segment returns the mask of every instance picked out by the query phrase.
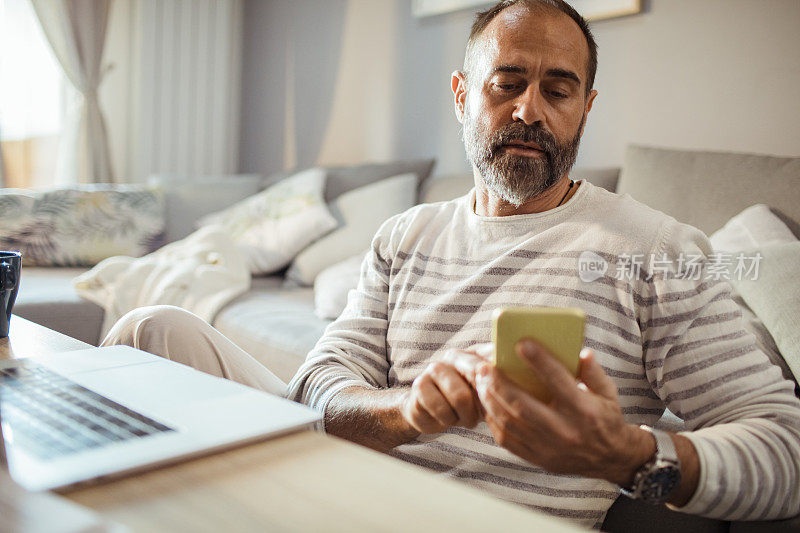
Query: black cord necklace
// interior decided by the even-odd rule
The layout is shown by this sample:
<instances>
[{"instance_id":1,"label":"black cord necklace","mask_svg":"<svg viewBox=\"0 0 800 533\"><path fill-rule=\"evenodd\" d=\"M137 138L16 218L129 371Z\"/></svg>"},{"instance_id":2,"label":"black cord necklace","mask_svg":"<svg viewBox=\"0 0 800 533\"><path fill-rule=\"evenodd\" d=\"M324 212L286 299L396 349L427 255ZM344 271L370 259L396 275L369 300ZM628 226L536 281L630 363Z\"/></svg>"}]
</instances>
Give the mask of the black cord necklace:
<instances>
[{"instance_id":1,"label":"black cord necklace","mask_svg":"<svg viewBox=\"0 0 800 533\"><path fill-rule=\"evenodd\" d=\"M559 207L564 201L571 190L574 184L574 180L570 180L570 184L568 189L566 193L564 195L561 200L556 207Z\"/></svg>"}]
</instances>

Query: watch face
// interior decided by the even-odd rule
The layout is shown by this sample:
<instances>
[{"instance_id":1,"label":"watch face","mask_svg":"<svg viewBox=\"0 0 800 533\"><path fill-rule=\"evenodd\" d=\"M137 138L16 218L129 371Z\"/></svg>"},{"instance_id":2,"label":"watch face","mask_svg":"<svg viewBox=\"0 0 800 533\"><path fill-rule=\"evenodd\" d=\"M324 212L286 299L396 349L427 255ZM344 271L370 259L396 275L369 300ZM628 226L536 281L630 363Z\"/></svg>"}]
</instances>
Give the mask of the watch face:
<instances>
[{"instance_id":1,"label":"watch face","mask_svg":"<svg viewBox=\"0 0 800 533\"><path fill-rule=\"evenodd\" d=\"M659 503L665 501L680 482L681 477L679 468L670 463L660 465L654 469L642 480L641 493L642 500Z\"/></svg>"}]
</instances>

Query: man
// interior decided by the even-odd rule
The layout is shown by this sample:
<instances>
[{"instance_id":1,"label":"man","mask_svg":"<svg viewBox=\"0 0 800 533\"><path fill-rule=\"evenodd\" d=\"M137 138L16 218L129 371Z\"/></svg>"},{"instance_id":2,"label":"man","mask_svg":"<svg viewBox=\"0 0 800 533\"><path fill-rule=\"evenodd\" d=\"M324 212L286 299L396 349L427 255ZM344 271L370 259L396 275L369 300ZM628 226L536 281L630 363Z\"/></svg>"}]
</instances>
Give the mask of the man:
<instances>
[{"instance_id":1,"label":"man","mask_svg":"<svg viewBox=\"0 0 800 533\"><path fill-rule=\"evenodd\" d=\"M732 519L765 519L792 516L800 511L798 462L800 454L800 401L745 330L728 285L649 269L618 280L609 274L584 282L578 274L578 259L587 251L612 264L632 253L675 259L683 253L709 254L709 243L702 233L633 201L568 177L596 92L592 90L597 48L585 21L561 0L508 0L479 15L470 36L463 71L452 74L455 108L475 177L475 189L468 196L449 202L418 206L382 225L363 264L361 280L343 315L330 326L289 385L288 396L324 412L326 431L462 480L499 497L597 527L622 486L648 502L665 500L689 513ZM520 342L517 352L545 382L554 400L546 405L523 392L488 364L491 312L507 305L581 307L587 314L586 339L577 380L533 341ZM171 330L151 324L153 312L142 311L116 325L107 342L127 342L161 354L182 351L199 368L268 389L274 382L270 374L214 330L174 311L168 312ZM638 426L656 424L667 406L693 431L669 434ZM184 331L201 328L192 346L170 339L167 331Z\"/></svg>"}]
</instances>

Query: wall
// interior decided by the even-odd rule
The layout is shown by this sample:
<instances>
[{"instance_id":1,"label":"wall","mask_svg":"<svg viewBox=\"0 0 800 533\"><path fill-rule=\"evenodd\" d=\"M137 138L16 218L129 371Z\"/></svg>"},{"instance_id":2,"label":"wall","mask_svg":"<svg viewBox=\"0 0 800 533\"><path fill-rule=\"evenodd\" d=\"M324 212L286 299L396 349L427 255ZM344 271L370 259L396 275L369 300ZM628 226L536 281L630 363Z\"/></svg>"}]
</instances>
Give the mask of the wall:
<instances>
[{"instance_id":1,"label":"wall","mask_svg":"<svg viewBox=\"0 0 800 533\"><path fill-rule=\"evenodd\" d=\"M800 107L797 103L797 89L800 85L800 34L796 28L800 18L800 1L794 0L653 0L648 14L596 24L596 32L601 54L597 82L599 94L584 141L579 164L615 165L621 162L625 144L632 142L688 148L740 151L800 156Z\"/></svg>"},{"instance_id":2,"label":"wall","mask_svg":"<svg viewBox=\"0 0 800 533\"><path fill-rule=\"evenodd\" d=\"M409 0L245 0L241 135L239 171L268 173L294 165L435 156L438 160L437 173L468 171L453 110L449 87L450 72L460 67L472 14L466 11L423 19L412 18ZM595 23L594 29L600 48L600 63L596 86L600 93L586 129L578 166L613 166L621 163L626 143L633 142L679 147L800 155L800 106L796 102L796 88L800 86L800 35L795 26L800 17L800 0L650 0L641 15Z\"/></svg>"}]
</instances>

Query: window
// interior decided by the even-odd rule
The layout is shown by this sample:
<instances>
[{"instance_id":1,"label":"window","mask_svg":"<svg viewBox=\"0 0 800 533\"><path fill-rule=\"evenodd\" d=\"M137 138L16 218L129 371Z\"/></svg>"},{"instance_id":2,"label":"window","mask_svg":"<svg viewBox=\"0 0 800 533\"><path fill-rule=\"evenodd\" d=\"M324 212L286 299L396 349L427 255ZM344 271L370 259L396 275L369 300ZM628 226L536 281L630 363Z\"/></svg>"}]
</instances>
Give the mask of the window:
<instances>
[{"instance_id":1,"label":"window","mask_svg":"<svg viewBox=\"0 0 800 533\"><path fill-rule=\"evenodd\" d=\"M51 185L55 182L60 140L63 131L68 93L71 89L45 37L29 0L0 0L0 154L2 158L2 186L22 188Z\"/></svg>"}]
</instances>

